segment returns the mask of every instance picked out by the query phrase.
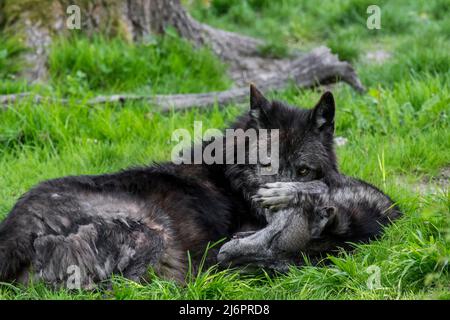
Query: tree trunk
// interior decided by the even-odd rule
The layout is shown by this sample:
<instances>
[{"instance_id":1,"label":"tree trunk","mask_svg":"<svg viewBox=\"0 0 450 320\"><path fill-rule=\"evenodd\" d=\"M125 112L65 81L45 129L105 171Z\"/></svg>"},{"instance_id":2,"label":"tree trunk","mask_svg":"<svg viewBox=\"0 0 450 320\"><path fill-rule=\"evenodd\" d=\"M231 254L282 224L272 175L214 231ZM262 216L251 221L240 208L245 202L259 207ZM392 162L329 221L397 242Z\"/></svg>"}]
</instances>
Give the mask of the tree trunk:
<instances>
[{"instance_id":1,"label":"tree trunk","mask_svg":"<svg viewBox=\"0 0 450 320\"><path fill-rule=\"evenodd\" d=\"M300 86L305 87L342 80L361 92L364 88L350 64L340 61L326 48L320 47L308 54L297 54L290 58L280 59L265 58L260 55L260 48L265 44L261 40L214 28L193 19L182 7L179 0L95 0L91 1L47 0L40 4L42 15L29 13L24 7L15 23L23 31L30 51L27 57L31 68L25 74L31 81L41 81L47 79L46 63L52 36L69 32L65 26L66 8L74 2L81 7L81 31L89 35L99 32L108 35L121 35L133 41L139 41L144 37L155 34L163 34L168 27L172 27L184 38L188 40L196 47L209 46L213 52L229 65L229 75L237 88L246 86L248 82L253 82L264 88L280 88L292 79ZM10 2L15 0L5 0Z\"/></svg>"}]
</instances>

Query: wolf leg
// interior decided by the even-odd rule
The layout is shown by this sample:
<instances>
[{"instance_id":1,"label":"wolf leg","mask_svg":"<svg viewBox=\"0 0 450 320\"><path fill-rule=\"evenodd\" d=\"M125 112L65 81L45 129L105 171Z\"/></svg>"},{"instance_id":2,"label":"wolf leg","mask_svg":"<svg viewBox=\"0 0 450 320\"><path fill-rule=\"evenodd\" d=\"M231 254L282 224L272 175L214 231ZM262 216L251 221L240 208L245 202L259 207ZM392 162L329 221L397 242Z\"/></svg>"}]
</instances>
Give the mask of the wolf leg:
<instances>
[{"instance_id":1,"label":"wolf leg","mask_svg":"<svg viewBox=\"0 0 450 320\"><path fill-rule=\"evenodd\" d=\"M67 279L67 274L69 266L79 266L95 281L100 281L114 273L133 279L139 278L146 270L147 266L155 264L163 248L164 233L169 232L164 225L149 218L144 222L140 222L139 217L143 217L148 207L135 205L130 199L119 195L115 197L101 194L94 194L89 198L89 193L80 193L84 198L80 200L75 193L69 194L64 192L44 190L40 192L39 187L27 194L19 201L8 216L0 225L0 281L17 281L31 269L37 278L58 286ZM131 215L135 218L126 218Z\"/></svg>"},{"instance_id":2,"label":"wolf leg","mask_svg":"<svg viewBox=\"0 0 450 320\"><path fill-rule=\"evenodd\" d=\"M109 278L114 274L119 274L131 280L138 281L144 277L149 267L156 264L163 251L163 241L161 235L139 222L129 218L105 220L98 218L90 224L79 226L77 231L66 236L60 235L49 235L37 238L34 242L34 246L36 253L33 263L36 279L41 280L55 287L60 287L67 285L67 289L92 289L96 285Z\"/></svg>"},{"instance_id":3,"label":"wolf leg","mask_svg":"<svg viewBox=\"0 0 450 320\"><path fill-rule=\"evenodd\" d=\"M276 245L277 239L290 221L289 216L293 215L291 210L283 210L278 213L273 221L266 227L245 237L237 238L233 239L222 246L217 257L218 262L222 266L237 266L248 265L262 267L266 267L272 269L283 269L280 267L286 263L281 256L281 252L277 251Z\"/></svg>"},{"instance_id":4,"label":"wolf leg","mask_svg":"<svg viewBox=\"0 0 450 320\"><path fill-rule=\"evenodd\" d=\"M268 183L258 190L257 194L253 197L253 201L265 208L268 208L272 210L277 210L297 204L302 203L311 197L315 197L327 194L329 189L325 183L319 180L313 180L315 181L303 182L280 182Z\"/></svg>"}]
</instances>

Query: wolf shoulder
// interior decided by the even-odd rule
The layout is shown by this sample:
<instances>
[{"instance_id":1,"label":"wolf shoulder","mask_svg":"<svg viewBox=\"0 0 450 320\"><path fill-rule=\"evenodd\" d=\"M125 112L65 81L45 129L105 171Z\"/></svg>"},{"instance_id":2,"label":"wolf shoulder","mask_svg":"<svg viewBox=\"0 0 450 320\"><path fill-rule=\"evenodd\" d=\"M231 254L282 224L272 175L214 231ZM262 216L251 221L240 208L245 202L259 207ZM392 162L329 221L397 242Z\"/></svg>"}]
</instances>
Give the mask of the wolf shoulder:
<instances>
[{"instance_id":1,"label":"wolf shoulder","mask_svg":"<svg viewBox=\"0 0 450 320\"><path fill-rule=\"evenodd\" d=\"M343 175L341 175L340 180L336 185L330 187L330 200L341 205L348 206L350 210L353 207L357 207L366 211L371 211L373 214L393 220L402 216L402 213L396 203L385 193L380 189L372 184L359 179Z\"/></svg>"}]
</instances>

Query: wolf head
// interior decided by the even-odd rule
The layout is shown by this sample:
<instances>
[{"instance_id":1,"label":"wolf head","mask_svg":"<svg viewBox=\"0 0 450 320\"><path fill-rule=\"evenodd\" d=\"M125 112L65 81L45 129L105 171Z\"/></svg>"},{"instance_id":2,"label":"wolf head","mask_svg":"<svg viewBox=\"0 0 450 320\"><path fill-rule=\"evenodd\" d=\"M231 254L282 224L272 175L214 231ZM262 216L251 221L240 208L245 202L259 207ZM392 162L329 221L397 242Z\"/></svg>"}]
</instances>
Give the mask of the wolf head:
<instances>
[{"instance_id":1,"label":"wolf head","mask_svg":"<svg viewBox=\"0 0 450 320\"><path fill-rule=\"evenodd\" d=\"M313 109L304 109L293 107L278 101L269 101L253 84L250 88L250 110L236 121L233 128L246 130L255 129L258 133L262 129L271 130L278 129L278 159L270 159L276 162L276 171L272 174L263 173L271 170L274 165L273 162L266 164L259 161L254 165L231 165L227 171L234 176L238 187L244 187L251 193L252 186L257 187L263 183L277 181L307 181L321 179L331 184L338 177L338 169L333 145L335 106L333 95L329 92L324 93ZM250 144L246 146L250 148L260 148L262 142L259 138L258 146Z\"/></svg>"}]
</instances>

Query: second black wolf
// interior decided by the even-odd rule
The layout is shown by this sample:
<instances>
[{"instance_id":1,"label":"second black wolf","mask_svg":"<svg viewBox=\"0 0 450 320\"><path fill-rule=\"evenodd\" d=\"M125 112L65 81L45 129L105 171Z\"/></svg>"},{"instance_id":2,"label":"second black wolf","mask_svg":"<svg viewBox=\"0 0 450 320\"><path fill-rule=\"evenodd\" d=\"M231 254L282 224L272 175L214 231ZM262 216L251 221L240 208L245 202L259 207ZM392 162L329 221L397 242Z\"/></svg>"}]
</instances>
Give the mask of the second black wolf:
<instances>
[{"instance_id":1,"label":"second black wolf","mask_svg":"<svg viewBox=\"0 0 450 320\"><path fill-rule=\"evenodd\" d=\"M244 232L236 234L234 238L222 246L218 255L218 260L221 265L228 266L247 266L264 268L281 272L287 271L290 265L301 265L303 260L302 254L306 254L311 261L317 261L327 254L342 249L351 249L351 243L366 242L379 236L385 226L402 215L389 197L376 188L362 181L342 175L339 184L330 187L319 180L307 182L283 182L269 183L259 190L254 200L267 209L268 222L267 226L255 232Z\"/></svg>"},{"instance_id":2,"label":"second black wolf","mask_svg":"<svg viewBox=\"0 0 450 320\"><path fill-rule=\"evenodd\" d=\"M125 170L117 173L91 176L74 176L46 181L33 188L21 197L0 225L0 281L26 281L29 275L56 285L64 284L70 275L66 269L73 265L81 268L82 276L82 287L106 279L113 273L119 273L126 277L137 279L144 277L146 268L152 266L158 275L183 281L188 266L187 255L188 250L195 266L199 262L208 244L230 236L244 229L257 230L266 225L265 210L252 202L252 198L264 183L321 180L328 186L338 185L341 181L333 148L334 102L330 94L325 94L315 108L309 110L290 107L280 102L269 102L256 88L251 87L251 110L238 119L231 128L245 130L251 128L280 129L279 171L274 175L260 175L263 164L203 164L199 165L189 164L176 165L169 163ZM214 264L217 251L211 250L208 261Z\"/></svg>"}]
</instances>

